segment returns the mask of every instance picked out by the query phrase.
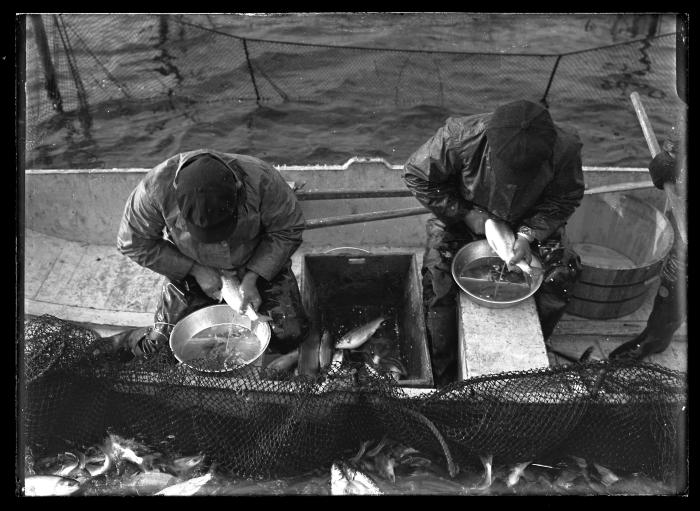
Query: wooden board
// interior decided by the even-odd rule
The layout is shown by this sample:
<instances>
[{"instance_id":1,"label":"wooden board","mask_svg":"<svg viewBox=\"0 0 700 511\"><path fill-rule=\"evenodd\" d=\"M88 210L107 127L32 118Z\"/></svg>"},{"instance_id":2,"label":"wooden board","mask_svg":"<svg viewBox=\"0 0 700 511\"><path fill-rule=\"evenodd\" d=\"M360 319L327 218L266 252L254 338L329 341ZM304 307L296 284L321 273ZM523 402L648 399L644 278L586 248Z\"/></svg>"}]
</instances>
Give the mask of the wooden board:
<instances>
[{"instance_id":1,"label":"wooden board","mask_svg":"<svg viewBox=\"0 0 700 511\"><path fill-rule=\"evenodd\" d=\"M550 366L536 309L534 298L530 297L516 306L504 309L493 309L480 306L469 299L465 293L460 292L458 304L459 309L458 320L458 376L459 380L482 375L511 371L520 371Z\"/></svg>"}]
</instances>

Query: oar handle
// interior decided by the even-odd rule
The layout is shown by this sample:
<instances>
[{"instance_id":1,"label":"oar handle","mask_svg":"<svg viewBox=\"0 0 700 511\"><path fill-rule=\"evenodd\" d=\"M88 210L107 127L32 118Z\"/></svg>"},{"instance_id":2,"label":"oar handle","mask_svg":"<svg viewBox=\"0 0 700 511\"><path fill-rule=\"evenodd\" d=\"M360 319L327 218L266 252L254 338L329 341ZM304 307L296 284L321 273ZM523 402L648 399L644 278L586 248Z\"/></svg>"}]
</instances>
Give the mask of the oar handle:
<instances>
[{"instance_id":1,"label":"oar handle","mask_svg":"<svg viewBox=\"0 0 700 511\"><path fill-rule=\"evenodd\" d=\"M636 91L631 93L630 97L642 129L651 154L653 159L661 150L639 95ZM679 202L674 193L668 186L664 185L664 189L666 196L666 201L664 211L665 213L670 207L678 221L676 222L682 240L687 244L686 213L685 215L684 205Z\"/></svg>"},{"instance_id":2,"label":"oar handle","mask_svg":"<svg viewBox=\"0 0 700 511\"><path fill-rule=\"evenodd\" d=\"M631 93L630 97L642 129L643 133L653 159L661 150L659 144L640 98L639 94L636 91Z\"/></svg>"}]
</instances>

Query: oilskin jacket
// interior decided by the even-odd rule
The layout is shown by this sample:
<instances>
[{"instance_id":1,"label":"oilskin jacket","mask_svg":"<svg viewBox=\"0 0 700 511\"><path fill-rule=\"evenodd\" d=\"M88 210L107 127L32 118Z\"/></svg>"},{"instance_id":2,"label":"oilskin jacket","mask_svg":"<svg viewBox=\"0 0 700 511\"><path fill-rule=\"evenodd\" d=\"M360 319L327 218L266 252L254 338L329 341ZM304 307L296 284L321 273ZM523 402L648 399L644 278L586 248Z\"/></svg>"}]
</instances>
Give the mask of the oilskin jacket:
<instances>
[{"instance_id":1,"label":"oilskin jacket","mask_svg":"<svg viewBox=\"0 0 700 511\"><path fill-rule=\"evenodd\" d=\"M552 158L531 174L530 178L519 184L505 183L491 169L489 144L485 133L486 125L491 113L461 117L451 117L428 141L409 157L405 165L404 180L418 200L444 222L450 224L463 221L469 209L477 207L510 224L515 229L525 226L531 229L537 240L544 241L561 228L579 205L584 193L584 182L581 159L581 142L575 130L555 126L557 135Z\"/></svg>"},{"instance_id":2,"label":"oilskin jacket","mask_svg":"<svg viewBox=\"0 0 700 511\"><path fill-rule=\"evenodd\" d=\"M281 270L301 243L305 223L300 206L292 190L274 167L259 159L249 156L202 149L175 155L149 171L128 198L119 229L117 244L119 251L140 265L164 275L172 280L182 280L189 272L195 261L203 265L221 269L252 270L269 282ZM174 184L178 172L189 159L205 153L220 159L225 163L235 162L241 173L228 166L244 184L244 199L239 202L237 227L228 239L217 243L200 243L191 237L177 205Z\"/></svg>"}]
</instances>

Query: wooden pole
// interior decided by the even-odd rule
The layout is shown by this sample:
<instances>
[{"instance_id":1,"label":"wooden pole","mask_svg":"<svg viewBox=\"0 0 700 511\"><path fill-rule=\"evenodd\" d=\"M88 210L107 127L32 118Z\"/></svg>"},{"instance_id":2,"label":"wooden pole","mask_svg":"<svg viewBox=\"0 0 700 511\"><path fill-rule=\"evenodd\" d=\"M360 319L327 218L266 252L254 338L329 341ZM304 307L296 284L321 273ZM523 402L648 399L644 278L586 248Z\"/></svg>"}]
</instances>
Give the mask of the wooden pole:
<instances>
[{"instance_id":1,"label":"wooden pole","mask_svg":"<svg viewBox=\"0 0 700 511\"><path fill-rule=\"evenodd\" d=\"M632 102L643 132L652 157L655 157L661 150L652 127L640 98L639 94L636 91L631 93L630 97ZM664 191L666 195L666 199L665 212L671 209L677 221L676 223L683 242L687 244L687 237L686 216L684 206L675 193L672 186L668 184L664 184ZM685 137L685 134L680 135Z\"/></svg>"},{"instance_id":2,"label":"wooden pole","mask_svg":"<svg viewBox=\"0 0 700 511\"><path fill-rule=\"evenodd\" d=\"M41 15L29 15L32 22L37 47L41 60L46 81L45 85L48 95L52 102L53 108L57 111L63 113L62 102L62 98L58 86L55 69L51 57L45 29Z\"/></svg>"},{"instance_id":3,"label":"wooden pole","mask_svg":"<svg viewBox=\"0 0 700 511\"><path fill-rule=\"evenodd\" d=\"M382 220L412 216L430 213L430 209L419 207L361 213L332 217L312 219L306 221L306 229L313 229ZM643 182L629 182L603 186L589 189L584 192L585 195L626 191L649 188L653 187L652 181L645 181Z\"/></svg>"}]
</instances>

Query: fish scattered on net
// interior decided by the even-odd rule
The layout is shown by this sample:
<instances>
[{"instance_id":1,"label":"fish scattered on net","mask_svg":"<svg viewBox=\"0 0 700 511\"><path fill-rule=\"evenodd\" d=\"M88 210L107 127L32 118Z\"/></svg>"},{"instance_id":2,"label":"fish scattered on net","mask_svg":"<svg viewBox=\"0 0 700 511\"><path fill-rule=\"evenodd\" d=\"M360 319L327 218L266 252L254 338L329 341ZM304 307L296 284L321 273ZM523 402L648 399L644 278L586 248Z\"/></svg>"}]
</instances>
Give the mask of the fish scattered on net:
<instances>
[{"instance_id":1,"label":"fish scattered on net","mask_svg":"<svg viewBox=\"0 0 700 511\"><path fill-rule=\"evenodd\" d=\"M416 397L409 397L389 373L365 363L346 361L334 371L326 370L316 377L271 373L262 368L250 367L221 375L201 373L176 362L169 350L128 362L92 356L91 347L98 337L89 330L46 316L29 321L25 330L26 364L44 363L49 368L28 367L23 422L25 441L38 460L47 452L64 452L66 445L98 445L109 431L171 453L202 453L223 474L237 478L269 479L295 477L319 469L328 470L335 460L352 458L364 441L385 437L416 450L416 471L429 465L450 480L450 459L458 478L481 468L479 456L492 455L495 468L534 459L543 464L572 455L593 462L619 475L635 473L664 482L676 479L686 453L678 446L686 404L685 375L654 364L599 361L514 373L481 376L447 385ZM529 465L522 475L538 474L543 487L555 481L538 467ZM398 485L408 466L393 465ZM600 492L615 489L620 481L606 488L600 479ZM41 350L41 357L32 356L34 348ZM417 461L422 455L429 463Z\"/></svg>"}]
</instances>

